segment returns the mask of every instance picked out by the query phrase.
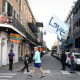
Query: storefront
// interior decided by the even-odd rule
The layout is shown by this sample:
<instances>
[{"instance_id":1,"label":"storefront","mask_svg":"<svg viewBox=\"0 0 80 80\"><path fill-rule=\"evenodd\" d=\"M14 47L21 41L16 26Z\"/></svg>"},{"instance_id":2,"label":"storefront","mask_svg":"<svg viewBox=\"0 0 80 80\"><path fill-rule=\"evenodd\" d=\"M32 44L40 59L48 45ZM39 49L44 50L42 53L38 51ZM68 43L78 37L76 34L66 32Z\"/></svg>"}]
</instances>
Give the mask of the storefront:
<instances>
[{"instance_id":1,"label":"storefront","mask_svg":"<svg viewBox=\"0 0 80 80\"><path fill-rule=\"evenodd\" d=\"M15 41L11 40L10 39L11 32L15 34L17 34L24 38L25 40L26 36L23 34L13 26L8 24L1 24L0 22L0 66L3 65L7 65L9 63L8 58L8 54L12 48L13 50L13 51L15 54L15 59L14 63L17 62L18 62L19 54L19 44L21 43L19 40L19 42L16 40L17 41L13 40ZM17 38L12 37L15 39Z\"/></svg>"}]
</instances>

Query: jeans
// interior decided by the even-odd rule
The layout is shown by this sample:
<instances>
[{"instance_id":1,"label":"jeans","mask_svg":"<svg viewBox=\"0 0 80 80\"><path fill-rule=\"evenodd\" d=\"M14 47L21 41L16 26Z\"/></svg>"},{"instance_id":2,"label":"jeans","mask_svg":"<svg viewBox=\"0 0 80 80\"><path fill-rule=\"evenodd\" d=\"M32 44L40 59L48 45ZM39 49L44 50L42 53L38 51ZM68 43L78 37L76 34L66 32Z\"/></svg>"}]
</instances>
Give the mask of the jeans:
<instances>
[{"instance_id":1,"label":"jeans","mask_svg":"<svg viewBox=\"0 0 80 80\"><path fill-rule=\"evenodd\" d=\"M76 64L75 62L71 61L71 71L75 72Z\"/></svg>"}]
</instances>

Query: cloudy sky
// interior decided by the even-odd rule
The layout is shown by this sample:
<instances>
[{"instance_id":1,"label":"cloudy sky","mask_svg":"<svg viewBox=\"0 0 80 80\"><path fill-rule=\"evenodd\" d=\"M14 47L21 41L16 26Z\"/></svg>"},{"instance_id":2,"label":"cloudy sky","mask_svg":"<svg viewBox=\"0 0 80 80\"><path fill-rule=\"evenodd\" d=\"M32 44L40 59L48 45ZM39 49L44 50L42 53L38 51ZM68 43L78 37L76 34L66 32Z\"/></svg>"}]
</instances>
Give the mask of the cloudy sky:
<instances>
[{"instance_id":1,"label":"cloudy sky","mask_svg":"<svg viewBox=\"0 0 80 80\"><path fill-rule=\"evenodd\" d=\"M65 21L67 17L69 12L72 8L70 7L74 6L74 2L78 0L28 0L30 6L32 11L35 18L38 22L43 22L44 26L44 29L46 27L49 21L51 16L52 16L53 13L56 14L57 18L58 17L63 21ZM53 45L55 40L57 40L57 38L56 34L51 34L47 32L46 36L45 34L44 36L44 40L45 40L48 47L50 49L52 45Z\"/></svg>"}]
</instances>

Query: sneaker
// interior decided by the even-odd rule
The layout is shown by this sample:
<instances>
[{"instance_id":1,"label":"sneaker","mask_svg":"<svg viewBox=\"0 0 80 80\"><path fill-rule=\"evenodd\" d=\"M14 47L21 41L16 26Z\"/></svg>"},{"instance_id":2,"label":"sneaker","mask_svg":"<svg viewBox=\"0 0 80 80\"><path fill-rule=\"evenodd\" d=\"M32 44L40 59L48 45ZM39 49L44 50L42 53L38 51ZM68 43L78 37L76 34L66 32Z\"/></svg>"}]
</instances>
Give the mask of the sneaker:
<instances>
[{"instance_id":1,"label":"sneaker","mask_svg":"<svg viewBox=\"0 0 80 80\"><path fill-rule=\"evenodd\" d=\"M45 76L41 76L40 78L47 78Z\"/></svg>"},{"instance_id":2,"label":"sneaker","mask_svg":"<svg viewBox=\"0 0 80 80\"><path fill-rule=\"evenodd\" d=\"M33 77L30 75L27 76L31 79Z\"/></svg>"},{"instance_id":3,"label":"sneaker","mask_svg":"<svg viewBox=\"0 0 80 80\"><path fill-rule=\"evenodd\" d=\"M26 71L29 72L31 71Z\"/></svg>"},{"instance_id":4,"label":"sneaker","mask_svg":"<svg viewBox=\"0 0 80 80\"><path fill-rule=\"evenodd\" d=\"M73 71L70 71L70 73L73 73Z\"/></svg>"}]
</instances>

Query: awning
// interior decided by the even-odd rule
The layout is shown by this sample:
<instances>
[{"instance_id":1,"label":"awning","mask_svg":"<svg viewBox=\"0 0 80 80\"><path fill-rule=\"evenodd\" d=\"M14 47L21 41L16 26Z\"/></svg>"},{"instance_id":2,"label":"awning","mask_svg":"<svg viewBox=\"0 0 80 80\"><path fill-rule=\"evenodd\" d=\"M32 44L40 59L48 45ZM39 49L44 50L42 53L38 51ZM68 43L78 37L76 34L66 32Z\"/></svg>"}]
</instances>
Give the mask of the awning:
<instances>
[{"instance_id":1,"label":"awning","mask_svg":"<svg viewBox=\"0 0 80 80\"><path fill-rule=\"evenodd\" d=\"M4 24L0 23L0 28L5 28L3 29L8 28L12 30L13 30L22 36L26 38L26 36L21 32L13 26L9 24L4 23L6 24Z\"/></svg>"},{"instance_id":2,"label":"awning","mask_svg":"<svg viewBox=\"0 0 80 80\"><path fill-rule=\"evenodd\" d=\"M62 50L69 50L69 46L67 45L63 45L62 48Z\"/></svg>"},{"instance_id":3,"label":"awning","mask_svg":"<svg viewBox=\"0 0 80 80\"><path fill-rule=\"evenodd\" d=\"M4 24L0 23L0 31L4 31L8 33L17 33L21 35L21 36L25 38L26 41L26 39L30 42L28 43L33 43L31 44L37 45L37 41L33 40L32 36L30 39L28 32L27 34L27 31L25 35L20 31L17 29L15 29L17 28L12 25L4 23L6 24ZM8 30L7 31L7 29L8 29Z\"/></svg>"}]
</instances>

